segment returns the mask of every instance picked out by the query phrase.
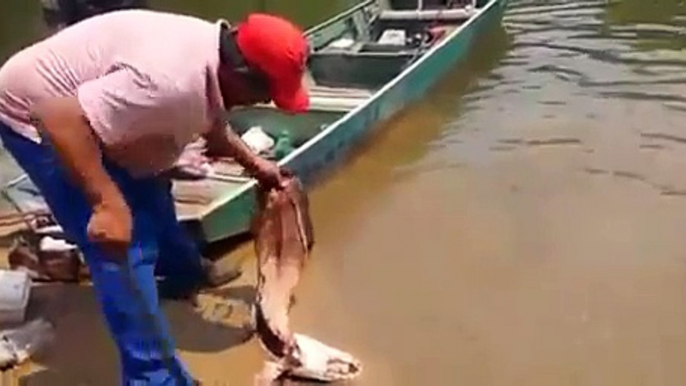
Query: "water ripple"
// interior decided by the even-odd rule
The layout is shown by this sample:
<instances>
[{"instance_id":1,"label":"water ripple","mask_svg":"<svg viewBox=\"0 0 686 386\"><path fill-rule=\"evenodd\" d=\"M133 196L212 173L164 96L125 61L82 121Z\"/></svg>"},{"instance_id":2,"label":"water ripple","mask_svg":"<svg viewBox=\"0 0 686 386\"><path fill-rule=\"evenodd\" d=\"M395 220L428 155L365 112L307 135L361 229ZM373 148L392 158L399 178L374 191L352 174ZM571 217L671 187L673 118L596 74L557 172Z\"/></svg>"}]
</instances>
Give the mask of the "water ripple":
<instances>
[{"instance_id":1,"label":"water ripple","mask_svg":"<svg viewBox=\"0 0 686 386\"><path fill-rule=\"evenodd\" d=\"M543 147L552 151L577 151L578 157L589 157L591 169L603 169L598 160L608 161L616 167L609 173L618 178L633 178L632 164L621 167L624 159L640 158L641 154L679 151L680 146L669 147L686 136L678 132L686 116L686 9L680 2L631 0L616 1L530 0L511 0L501 26L478 44L476 58L470 58L467 71L461 76L475 78L474 86L454 96L458 108L447 112L442 135L427 146L432 157L444 157L447 162L488 162ZM675 180L656 185L677 187L658 190L668 195L686 188L686 183ZM615 138L627 143L636 143L615 154L612 143ZM651 181L650 166L640 174L647 181ZM490 63L480 63L485 55L491 56ZM635 157L626 154L635 151Z\"/></svg>"}]
</instances>

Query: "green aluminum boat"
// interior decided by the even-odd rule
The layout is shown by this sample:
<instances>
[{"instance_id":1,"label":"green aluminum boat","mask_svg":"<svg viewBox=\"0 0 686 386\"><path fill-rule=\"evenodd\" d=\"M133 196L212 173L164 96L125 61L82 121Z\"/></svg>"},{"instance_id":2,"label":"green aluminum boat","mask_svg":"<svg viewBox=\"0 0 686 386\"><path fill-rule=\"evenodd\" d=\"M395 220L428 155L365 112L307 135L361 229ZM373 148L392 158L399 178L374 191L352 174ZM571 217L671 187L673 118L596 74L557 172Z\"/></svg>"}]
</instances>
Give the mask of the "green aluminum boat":
<instances>
[{"instance_id":1,"label":"green aluminum boat","mask_svg":"<svg viewBox=\"0 0 686 386\"><path fill-rule=\"evenodd\" d=\"M257 126L275 139L286 135L292 144L288 153L278 160L279 164L295 172L307 188L313 187L316 179L345 159L350 150L378 127L380 122L391 117L408 104L422 97L450 69L467 56L476 37L495 23L500 23L507 0L374 0L361 3L306 31L312 52L308 64L307 80L311 96L311 110L305 114L291 115L280 112L271 105L261 105L234 110L227 115L231 128L241 134ZM240 167L230 161L215 161L212 176L198 180L175 180L173 189L179 218L202 245L247 233L256 209L256 181L244 176ZM4 192L19 211L37 211L42 205L36 204L37 194L24 177L6 187Z\"/></svg>"}]
</instances>

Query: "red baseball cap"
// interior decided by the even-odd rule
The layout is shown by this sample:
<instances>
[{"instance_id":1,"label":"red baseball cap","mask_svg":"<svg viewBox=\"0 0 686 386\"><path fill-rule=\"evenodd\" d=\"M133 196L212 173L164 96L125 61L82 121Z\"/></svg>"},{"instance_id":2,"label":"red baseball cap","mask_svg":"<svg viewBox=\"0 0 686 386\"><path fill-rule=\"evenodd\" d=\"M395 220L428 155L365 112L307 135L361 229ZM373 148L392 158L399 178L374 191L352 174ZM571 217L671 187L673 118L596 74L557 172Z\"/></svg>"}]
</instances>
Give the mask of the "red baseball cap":
<instances>
[{"instance_id":1,"label":"red baseball cap","mask_svg":"<svg viewBox=\"0 0 686 386\"><path fill-rule=\"evenodd\" d=\"M306 66L306 60L309 52L308 43L301 29L289 21L277 16L259 13L253 13L237 26L236 42L247 62L263 71L269 79L271 97L277 107L294 113L303 112L309 108L309 95L303 84L303 77Z\"/></svg>"}]
</instances>

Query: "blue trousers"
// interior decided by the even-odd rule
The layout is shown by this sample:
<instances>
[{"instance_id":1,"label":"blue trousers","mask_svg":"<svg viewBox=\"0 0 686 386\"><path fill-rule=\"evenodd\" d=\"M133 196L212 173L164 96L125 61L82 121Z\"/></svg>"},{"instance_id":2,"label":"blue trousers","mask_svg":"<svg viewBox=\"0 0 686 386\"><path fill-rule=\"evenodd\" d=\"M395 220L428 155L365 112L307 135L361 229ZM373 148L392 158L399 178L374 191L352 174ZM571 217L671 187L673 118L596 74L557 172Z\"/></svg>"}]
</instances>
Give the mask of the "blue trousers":
<instances>
[{"instance_id":1,"label":"blue trousers","mask_svg":"<svg viewBox=\"0 0 686 386\"><path fill-rule=\"evenodd\" d=\"M196 282L202 273L199 252L177 220L171 193L171 182L160 178L134 179L128 172L105 161L106 169L122 192L132 212L134 229L126 263L116 263L107 257L99 247L88 240L86 230L92 211L82 191L70 181L54 150L46 140L39 144L18 135L0 121L0 138L7 149L41 192L56 220L64 230L68 239L79 246L88 265L95 292L111 335L119 350L123 385L192 385L191 378L175 354L174 344L165 318L159 306L155 273L161 273L182 286Z\"/></svg>"}]
</instances>

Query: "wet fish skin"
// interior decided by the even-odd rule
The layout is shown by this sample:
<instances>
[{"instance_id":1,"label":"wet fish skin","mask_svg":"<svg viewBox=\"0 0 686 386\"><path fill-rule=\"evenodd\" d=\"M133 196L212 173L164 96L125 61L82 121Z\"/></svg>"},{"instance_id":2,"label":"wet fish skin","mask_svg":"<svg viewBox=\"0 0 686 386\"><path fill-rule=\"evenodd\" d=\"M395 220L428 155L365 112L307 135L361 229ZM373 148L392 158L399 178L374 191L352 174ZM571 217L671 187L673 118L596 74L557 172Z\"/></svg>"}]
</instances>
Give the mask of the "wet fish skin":
<instances>
[{"instance_id":1,"label":"wet fish skin","mask_svg":"<svg viewBox=\"0 0 686 386\"><path fill-rule=\"evenodd\" d=\"M293 335L290 329L288 317L293 291L299 280L301 272L304 268L314 243L313 228L309 215L309 203L300 183L296 178L289 178L283 190L273 189L269 191L260 190L258 198L261 210L257 217L256 226L255 250L258 257L258 270L257 307L255 311L255 326L264 346L271 355L278 358L288 356L293 349Z\"/></svg>"}]
</instances>

